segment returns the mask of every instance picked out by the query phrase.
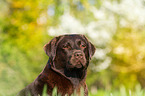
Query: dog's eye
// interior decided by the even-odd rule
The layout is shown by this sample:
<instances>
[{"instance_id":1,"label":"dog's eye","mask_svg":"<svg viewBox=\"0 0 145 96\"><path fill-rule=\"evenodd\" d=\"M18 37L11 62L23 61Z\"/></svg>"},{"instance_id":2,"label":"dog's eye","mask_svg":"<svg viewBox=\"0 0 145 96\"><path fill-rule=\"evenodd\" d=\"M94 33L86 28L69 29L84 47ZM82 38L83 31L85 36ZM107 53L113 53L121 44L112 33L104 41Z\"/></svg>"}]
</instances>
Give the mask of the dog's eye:
<instances>
[{"instance_id":1,"label":"dog's eye","mask_svg":"<svg viewBox=\"0 0 145 96\"><path fill-rule=\"evenodd\" d=\"M63 45L63 49L71 49L71 47L68 43L67 45Z\"/></svg>"},{"instance_id":2,"label":"dog's eye","mask_svg":"<svg viewBox=\"0 0 145 96\"><path fill-rule=\"evenodd\" d=\"M86 45L85 44L81 44L80 47L82 48L86 48Z\"/></svg>"}]
</instances>

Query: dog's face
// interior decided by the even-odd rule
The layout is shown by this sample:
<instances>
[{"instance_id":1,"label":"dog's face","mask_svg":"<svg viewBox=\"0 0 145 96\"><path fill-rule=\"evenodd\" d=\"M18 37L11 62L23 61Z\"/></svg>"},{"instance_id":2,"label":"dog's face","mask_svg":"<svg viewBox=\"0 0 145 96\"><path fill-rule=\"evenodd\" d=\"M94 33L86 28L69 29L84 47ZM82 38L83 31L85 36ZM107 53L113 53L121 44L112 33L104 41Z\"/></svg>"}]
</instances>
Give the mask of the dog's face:
<instances>
[{"instance_id":1,"label":"dog's face","mask_svg":"<svg viewBox=\"0 0 145 96\"><path fill-rule=\"evenodd\" d=\"M78 36L64 36L66 37L62 39L58 45L56 55L56 57L63 59L58 61L64 61L62 62L66 64L65 65L64 67L66 67L68 69L78 68L82 68L87 66L87 60L89 60L89 51L87 50L88 48L87 43L84 39L83 37L76 35Z\"/></svg>"},{"instance_id":2,"label":"dog's face","mask_svg":"<svg viewBox=\"0 0 145 96\"><path fill-rule=\"evenodd\" d=\"M66 68L71 70L72 69L80 69L87 68L89 63L90 58L92 57L95 51L95 49L94 45L87 40L85 36L81 35L64 35L62 36L56 37L47 44L44 47L44 49L47 55L51 58L52 58L55 63L55 65L52 65L57 69L62 69Z\"/></svg>"}]
</instances>

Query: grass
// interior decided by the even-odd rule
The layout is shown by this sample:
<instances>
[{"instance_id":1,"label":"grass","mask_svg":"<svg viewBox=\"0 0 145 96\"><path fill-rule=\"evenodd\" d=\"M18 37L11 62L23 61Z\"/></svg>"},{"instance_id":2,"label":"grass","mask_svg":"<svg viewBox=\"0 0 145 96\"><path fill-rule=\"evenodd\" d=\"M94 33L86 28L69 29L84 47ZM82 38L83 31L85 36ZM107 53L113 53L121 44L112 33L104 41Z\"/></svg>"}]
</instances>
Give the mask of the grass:
<instances>
[{"instance_id":1,"label":"grass","mask_svg":"<svg viewBox=\"0 0 145 96\"><path fill-rule=\"evenodd\" d=\"M141 89L140 85L137 85L135 89L136 90L131 90L127 89L123 86L121 86L119 90L114 90L110 91L104 90L98 90L95 92L89 92L89 96L145 96L145 90ZM62 96L59 94L57 94L57 88L54 88L53 91L52 96ZM43 96L48 96L46 93L46 86L44 87ZM85 96L84 95L83 93L85 92L81 90L81 96ZM70 96L79 96L75 93ZM66 96L68 96L67 94Z\"/></svg>"},{"instance_id":2,"label":"grass","mask_svg":"<svg viewBox=\"0 0 145 96\"><path fill-rule=\"evenodd\" d=\"M133 90L127 89L123 86L121 86L119 90L115 90L109 91L99 90L95 93L89 93L89 96L145 96L145 90L142 89L140 85L137 85L135 89Z\"/></svg>"}]
</instances>

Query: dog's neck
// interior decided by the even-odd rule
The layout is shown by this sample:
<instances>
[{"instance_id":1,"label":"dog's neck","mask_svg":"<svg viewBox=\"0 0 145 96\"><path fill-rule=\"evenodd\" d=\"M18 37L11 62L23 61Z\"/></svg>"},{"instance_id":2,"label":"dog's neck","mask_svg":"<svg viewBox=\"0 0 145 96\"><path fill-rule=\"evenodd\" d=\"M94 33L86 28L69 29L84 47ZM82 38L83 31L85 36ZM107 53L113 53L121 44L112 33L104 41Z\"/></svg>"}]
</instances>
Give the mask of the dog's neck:
<instances>
[{"instance_id":1,"label":"dog's neck","mask_svg":"<svg viewBox=\"0 0 145 96\"><path fill-rule=\"evenodd\" d=\"M85 74L83 70L84 69L69 69L65 68L64 71L65 76L72 78L84 79L83 78L84 76L83 75Z\"/></svg>"},{"instance_id":2,"label":"dog's neck","mask_svg":"<svg viewBox=\"0 0 145 96\"><path fill-rule=\"evenodd\" d=\"M77 86L81 81L82 79L83 81L85 74L86 76L86 71L83 71L83 69L73 69L69 70L65 68L64 71L65 76L68 78L70 78L70 79L73 84L73 85Z\"/></svg>"},{"instance_id":3,"label":"dog's neck","mask_svg":"<svg viewBox=\"0 0 145 96\"><path fill-rule=\"evenodd\" d=\"M78 85L80 82L85 81L86 75L86 70L80 69L75 69L69 70L65 68L62 70L60 70L56 69L54 65L53 66L53 62L52 59L49 59L49 60L46 67L48 68L44 68L46 69L49 68L47 69L51 69L56 72L63 76L70 81L71 81L74 86L74 87L78 86ZM43 70L46 71L48 70Z\"/></svg>"}]
</instances>

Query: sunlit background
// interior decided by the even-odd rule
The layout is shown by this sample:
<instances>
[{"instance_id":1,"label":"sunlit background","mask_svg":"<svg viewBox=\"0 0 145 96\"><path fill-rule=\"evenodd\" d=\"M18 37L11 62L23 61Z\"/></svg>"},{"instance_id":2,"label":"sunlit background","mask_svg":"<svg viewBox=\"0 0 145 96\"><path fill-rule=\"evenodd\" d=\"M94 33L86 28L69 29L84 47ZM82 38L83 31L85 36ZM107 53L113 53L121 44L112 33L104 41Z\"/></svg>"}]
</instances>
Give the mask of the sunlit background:
<instances>
[{"instance_id":1,"label":"sunlit background","mask_svg":"<svg viewBox=\"0 0 145 96\"><path fill-rule=\"evenodd\" d=\"M89 66L87 79L87 83L89 90L90 96L145 96L145 95L130 95L135 91L139 91L136 89L140 89L143 93L145 86L145 0L0 0L0 96L14 96L23 88L27 85L31 83L39 74L43 69L47 62L48 58L43 50L43 45L49 42L53 37L64 34L72 34L77 33L86 35L91 42L96 46L96 52ZM129 95L124 95L123 91L129 90ZM117 94L115 90L120 90L120 95L112 95ZM96 95L99 94L104 94L109 91L109 95Z\"/></svg>"}]
</instances>

